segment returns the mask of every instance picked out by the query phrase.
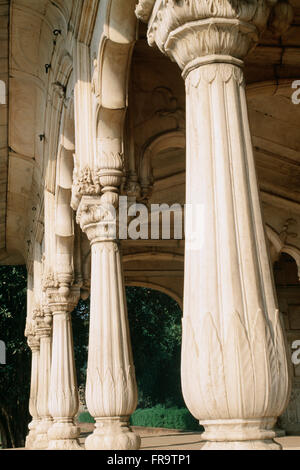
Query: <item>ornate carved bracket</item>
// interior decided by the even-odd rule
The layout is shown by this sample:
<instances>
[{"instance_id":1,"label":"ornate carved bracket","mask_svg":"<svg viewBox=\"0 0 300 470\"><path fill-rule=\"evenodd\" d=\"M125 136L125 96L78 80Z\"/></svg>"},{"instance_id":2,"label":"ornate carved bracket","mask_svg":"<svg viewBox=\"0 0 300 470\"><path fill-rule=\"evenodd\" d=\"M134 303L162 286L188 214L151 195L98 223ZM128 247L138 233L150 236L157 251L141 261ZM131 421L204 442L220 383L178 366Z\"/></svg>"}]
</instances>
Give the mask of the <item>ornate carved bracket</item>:
<instances>
[{"instance_id":1,"label":"ornate carved bracket","mask_svg":"<svg viewBox=\"0 0 300 470\"><path fill-rule=\"evenodd\" d=\"M73 181L72 194L71 207L76 211L79 205L82 196L86 195L91 196L96 196L100 194L101 190L99 179L96 173L92 171L89 167L82 168L79 173L75 166L73 176Z\"/></svg>"},{"instance_id":2,"label":"ornate carved bracket","mask_svg":"<svg viewBox=\"0 0 300 470\"><path fill-rule=\"evenodd\" d=\"M103 194L102 199L114 205L117 205L118 199L117 195L122 181L124 165L123 155L121 153L107 152L102 151L99 158L98 167L93 170L87 166L79 172L75 168L74 170L71 207L75 210L79 208L80 201L83 196L91 196L95 197Z\"/></svg>"}]
</instances>

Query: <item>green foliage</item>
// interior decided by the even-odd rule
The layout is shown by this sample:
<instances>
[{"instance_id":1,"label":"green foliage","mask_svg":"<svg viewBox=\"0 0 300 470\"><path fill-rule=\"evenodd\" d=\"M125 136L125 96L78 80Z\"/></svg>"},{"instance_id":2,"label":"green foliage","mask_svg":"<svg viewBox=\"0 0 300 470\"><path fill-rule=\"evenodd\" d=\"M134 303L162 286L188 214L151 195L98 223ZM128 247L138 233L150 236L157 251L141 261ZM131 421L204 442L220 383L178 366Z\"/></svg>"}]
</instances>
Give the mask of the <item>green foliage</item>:
<instances>
[{"instance_id":1,"label":"green foliage","mask_svg":"<svg viewBox=\"0 0 300 470\"><path fill-rule=\"evenodd\" d=\"M126 289L129 321L133 353L139 393L139 408L149 408L160 403L169 407L174 406L184 406L181 390L180 373L181 338L181 309L175 301L165 294L149 289L137 287L127 287Z\"/></svg>"},{"instance_id":2,"label":"green foliage","mask_svg":"<svg viewBox=\"0 0 300 470\"><path fill-rule=\"evenodd\" d=\"M127 287L127 300L133 350L139 393L139 408L149 408L160 403L167 407L184 407L180 385L181 312L176 302L166 295L152 290L133 287ZM7 365L0 367L0 431L3 447L20 447L24 446L28 423L30 419L28 408L30 388L30 370L31 356L24 333L26 318L26 295L27 277L26 268L22 266L16 267L0 266L0 339L6 343L7 351ZM88 344L89 312L89 301L80 301L72 316L75 356L77 372L78 385L85 385ZM84 420L93 418L86 416ZM174 424L168 424L173 428Z\"/></svg>"},{"instance_id":3,"label":"green foliage","mask_svg":"<svg viewBox=\"0 0 300 470\"><path fill-rule=\"evenodd\" d=\"M131 339L139 393L139 408L149 408L159 403L163 404L169 407L176 406L185 407L181 392L180 369L181 343L181 319L182 313L180 308L174 300L165 294L154 290L138 287L127 287L126 292ZM88 336L89 301L81 301L72 316L74 336L75 358L79 385L84 386L86 377L86 368Z\"/></svg>"},{"instance_id":4,"label":"green foliage","mask_svg":"<svg viewBox=\"0 0 300 470\"><path fill-rule=\"evenodd\" d=\"M144 409L138 408L131 417L130 422L132 426L150 427L159 428L173 429L185 431L191 431L202 432L203 428L191 414L187 408L181 408L175 407L169 408L159 404L151 408ZM84 412L79 415L78 420L79 423L95 423L94 419L88 412Z\"/></svg>"},{"instance_id":5,"label":"green foliage","mask_svg":"<svg viewBox=\"0 0 300 470\"><path fill-rule=\"evenodd\" d=\"M26 319L27 272L25 266L0 266L0 340L5 342L7 350L7 364L0 366L0 432L2 440L2 446L6 448L17 447L23 447L28 430L28 424L30 420L29 408L31 353L24 335ZM89 306L87 302L80 301L72 316L72 322L74 334L74 346L77 371L77 379L79 384L85 384L88 338Z\"/></svg>"},{"instance_id":6,"label":"green foliage","mask_svg":"<svg viewBox=\"0 0 300 470\"><path fill-rule=\"evenodd\" d=\"M126 287L126 293L132 345L139 395L139 407L131 418L133 425L199 431L203 429L185 407L181 392L180 369L181 341L181 309L175 301L165 294L149 289L137 287ZM80 414L79 422L95 422L88 412ZM87 329L87 323L85 318L85 327ZM86 307L88 312L87 302Z\"/></svg>"},{"instance_id":7,"label":"green foliage","mask_svg":"<svg viewBox=\"0 0 300 470\"><path fill-rule=\"evenodd\" d=\"M168 408L163 405L156 405L151 408L138 408L133 414L130 419L131 426L138 426L156 428L175 429L179 429L183 431L195 431L199 432L203 431L203 427L199 425L198 421L193 417L187 408L179 408L175 406ZM87 411L80 414L78 418L78 423L95 423L95 421L88 411Z\"/></svg>"},{"instance_id":8,"label":"green foliage","mask_svg":"<svg viewBox=\"0 0 300 470\"><path fill-rule=\"evenodd\" d=\"M88 351L89 323L89 301L80 300L76 308L72 314L72 324L74 343L74 349L77 378L78 386L85 387L86 377L86 370Z\"/></svg>"},{"instance_id":9,"label":"green foliage","mask_svg":"<svg viewBox=\"0 0 300 470\"><path fill-rule=\"evenodd\" d=\"M78 417L78 422L81 423L95 423L95 421L93 417L91 416L89 412L82 412Z\"/></svg>"},{"instance_id":10,"label":"green foliage","mask_svg":"<svg viewBox=\"0 0 300 470\"><path fill-rule=\"evenodd\" d=\"M26 295L27 277L26 268L23 266L0 266L0 339L6 343L7 361L7 365L0 365L0 431L2 439L2 445L5 447L20 447L24 446L25 438L27 431L27 426L30 419L28 408L30 385L30 352L24 334L26 319Z\"/></svg>"},{"instance_id":11,"label":"green foliage","mask_svg":"<svg viewBox=\"0 0 300 470\"><path fill-rule=\"evenodd\" d=\"M168 408L160 404L148 409L137 409L133 414L130 421L131 425L136 426L175 429L186 431L203 431L203 427L199 425L198 421L194 418L186 408L180 408L176 407Z\"/></svg>"}]
</instances>

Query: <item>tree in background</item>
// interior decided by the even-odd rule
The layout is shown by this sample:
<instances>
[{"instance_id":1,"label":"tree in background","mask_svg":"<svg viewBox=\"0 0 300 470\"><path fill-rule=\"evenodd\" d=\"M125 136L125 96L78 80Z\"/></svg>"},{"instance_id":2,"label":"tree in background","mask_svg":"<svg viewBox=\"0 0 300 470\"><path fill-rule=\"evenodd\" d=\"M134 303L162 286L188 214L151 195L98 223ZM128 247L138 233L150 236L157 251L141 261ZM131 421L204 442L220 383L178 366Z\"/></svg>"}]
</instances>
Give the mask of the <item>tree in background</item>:
<instances>
[{"instance_id":1,"label":"tree in background","mask_svg":"<svg viewBox=\"0 0 300 470\"><path fill-rule=\"evenodd\" d=\"M74 341L74 349L77 378L78 387L85 389L88 349L89 327L89 300L86 301L80 300L76 308L72 314L72 325Z\"/></svg>"},{"instance_id":2,"label":"tree in background","mask_svg":"<svg viewBox=\"0 0 300 470\"><path fill-rule=\"evenodd\" d=\"M126 287L128 311L133 353L139 393L139 408L147 408L159 404L170 406L185 406L182 396L180 374L181 336L181 322L182 312L177 302L165 294L151 289L136 287Z\"/></svg>"},{"instance_id":3,"label":"tree in background","mask_svg":"<svg viewBox=\"0 0 300 470\"><path fill-rule=\"evenodd\" d=\"M31 370L31 353L24 335L26 320L27 272L25 266L0 266L0 340L4 341L6 346L6 365L0 365L0 433L2 448L19 448L24 447L29 423L31 419L29 412L30 378ZM88 336L89 306L87 302L80 301L72 315L78 383L85 384Z\"/></svg>"},{"instance_id":4,"label":"tree in background","mask_svg":"<svg viewBox=\"0 0 300 470\"><path fill-rule=\"evenodd\" d=\"M170 406L184 406L180 385L181 311L177 303L166 295L153 290L129 286L126 290L132 343L139 393L139 408L147 408L159 404ZM3 448L10 448L24 447L26 436L28 432L28 424L31 419L28 408L30 388L31 353L24 335L26 319L27 272L25 266L0 266L0 340L5 341L7 354L7 364L0 366L0 432ZM78 385L85 387L88 343L89 301L80 301L72 316L75 356Z\"/></svg>"},{"instance_id":5,"label":"tree in background","mask_svg":"<svg viewBox=\"0 0 300 470\"><path fill-rule=\"evenodd\" d=\"M150 289L138 287L127 287L126 292L131 339L139 394L139 400L138 407L147 408L160 404L168 406L185 406L181 392L180 369L181 341L181 321L182 313L178 304L166 294ZM78 307L73 313L73 323L75 355L78 383L83 388L85 384L88 337L89 301L81 301Z\"/></svg>"},{"instance_id":6,"label":"tree in background","mask_svg":"<svg viewBox=\"0 0 300 470\"><path fill-rule=\"evenodd\" d=\"M24 335L26 319L26 299L27 277L26 267L22 266L13 267L9 266L0 266L0 339L6 343L6 365L0 365L0 431L3 448L11 448L24 447L25 438L28 431L27 427L30 420L28 408L30 388L30 361L31 355Z\"/></svg>"}]
</instances>

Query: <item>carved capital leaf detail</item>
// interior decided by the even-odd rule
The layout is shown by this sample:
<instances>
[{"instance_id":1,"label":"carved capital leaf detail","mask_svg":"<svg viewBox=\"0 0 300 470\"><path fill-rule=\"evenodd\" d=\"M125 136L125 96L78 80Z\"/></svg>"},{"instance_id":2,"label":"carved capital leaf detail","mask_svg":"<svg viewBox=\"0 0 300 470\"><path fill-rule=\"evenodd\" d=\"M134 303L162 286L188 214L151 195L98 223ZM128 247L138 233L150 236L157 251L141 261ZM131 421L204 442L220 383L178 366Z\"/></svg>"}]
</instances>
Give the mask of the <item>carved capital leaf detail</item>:
<instances>
[{"instance_id":1,"label":"carved capital leaf detail","mask_svg":"<svg viewBox=\"0 0 300 470\"><path fill-rule=\"evenodd\" d=\"M50 309L52 313L58 312L62 312L69 313L75 308L79 300L80 296L80 288L76 286L68 288L66 287L62 287L55 289L47 289L47 304Z\"/></svg>"},{"instance_id":2,"label":"carved capital leaf detail","mask_svg":"<svg viewBox=\"0 0 300 470\"><path fill-rule=\"evenodd\" d=\"M204 67L199 67L193 74L189 75L185 86L189 87L198 88L202 81L207 85L213 83L216 78L220 78L222 82L227 83L233 78L238 84L240 86L244 84L244 75L242 69L241 69L230 64L210 64Z\"/></svg>"},{"instance_id":3,"label":"carved capital leaf detail","mask_svg":"<svg viewBox=\"0 0 300 470\"><path fill-rule=\"evenodd\" d=\"M160 50L176 61L182 69L197 58L209 55L228 55L242 60L258 42L260 33L266 28L272 7L278 0L211 0L207 1L201 0L162 0L156 1L148 27L148 41L150 45L156 43ZM150 19L142 2L137 8L137 14L145 20Z\"/></svg>"},{"instance_id":4,"label":"carved capital leaf detail","mask_svg":"<svg viewBox=\"0 0 300 470\"><path fill-rule=\"evenodd\" d=\"M100 239L104 241L116 239L116 226L117 222L116 217L116 212L112 204L107 203L100 198L87 197L82 198L80 205L77 212L77 223L81 225L82 230L86 233L90 241L100 240Z\"/></svg>"}]
</instances>

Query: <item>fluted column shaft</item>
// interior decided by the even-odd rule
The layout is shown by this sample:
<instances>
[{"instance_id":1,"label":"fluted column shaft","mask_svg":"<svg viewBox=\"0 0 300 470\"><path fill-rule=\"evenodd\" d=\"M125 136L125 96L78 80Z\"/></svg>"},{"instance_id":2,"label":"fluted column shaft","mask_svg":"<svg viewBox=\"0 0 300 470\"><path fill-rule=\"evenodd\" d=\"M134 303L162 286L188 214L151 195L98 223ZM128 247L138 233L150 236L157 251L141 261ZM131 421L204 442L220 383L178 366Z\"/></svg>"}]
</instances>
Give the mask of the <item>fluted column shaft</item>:
<instances>
[{"instance_id":1,"label":"fluted column shaft","mask_svg":"<svg viewBox=\"0 0 300 470\"><path fill-rule=\"evenodd\" d=\"M38 385L39 362L40 348L39 339L34 336L28 336L28 344L32 352L31 369L30 399L29 400L29 410L32 420L29 424L29 433L26 438L26 448L31 450L34 446L34 444L36 437L36 429L40 421L40 418L37 409Z\"/></svg>"},{"instance_id":2,"label":"fluted column shaft","mask_svg":"<svg viewBox=\"0 0 300 470\"><path fill-rule=\"evenodd\" d=\"M86 399L87 407L96 420L97 435L103 435L103 444L105 448L112 448L112 443L118 448L136 448L136 436L128 431L128 421L137 404L137 394L133 364L130 348L130 339L127 320L126 304L119 249L118 244L114 241L92 244L91 306L91 316L89 348L90 352L88 360Z\"/></svg>"},{"instance_id":3,"label":"fluted column shaft","mask_svg":"<svg viewBox=\"0 0 300 470\"><path fill-rule=\"evenodd\" d=\"M140 0L137 11L142 19L149 19L148 38L150 44L156 43L163 53L168 54L182 68L186 86L187 107L186 112L187 135L186 180L186 229L182 370L182 387L186 403L193 415L206 427L203 437L207 442L203 449L278 449L273 429L277 416L282 413L288 402L290 386L286 347L279 316L266 243L258 190L246 103L242 60L256 44L267 23L274 0L256 1L214 1L194 0L178 2L171 0L167 2Z\"/></svg>"},{"instance_id":4,"label":"fluted column shaft","mask_svg":"<svg viewBox=\"0 0 300 470\"><path fill-rule=\"evenodd\" d=\"M106 108L99 103L99 111L97 117L97 136L93 166L87 173L91 177L78 179L75 183L77 193L81 198L77 213L77 221L87 236L91 244L91 279L89 347L86 393L86 400L89 411L96 421L95 432L86 439L85 447L90 450L94 449L137 450L140 445L140 438L133 433L129 425L129 418L137 406L137 388L131 348L123 274L117 234L117 211L119 200L119 189L122 181L124 164L123 148L124 120L126 109Z\"/></svg>"},{"instance_id":5,"label":"fluted column shaft","mask_svg":"<svg viewBox=\"0 0 300 470\"><path fill-rule=\"evenodd\" d=\"M187 98L187 203L192 209L188 216L186 237L182 369L182 382L185 401L190 409L206 428L205 438L210 442L205 448L277 448L271 440L275 435L272 429L278 416L282 413L287 403L289 386L286 350L272 280L261 213L248 120L243 73L238 65L219 63L202 66L190 72L186 78ZM196 240L190 241L189 237L196 226L200 227Z\"/></svg>"},{"instance_id":6,"label":"fluted column shaft","mask_svg":"<svg viewBox=\"0 0 300 470\"><path fill-rule=\"evenodd\" d=\"M52 424L52 418L49 411L48 402L50 381L51 361L51 324L52 320L49 311L46 315L42 314L36 318L38 324L36 330L37 335L40 339L40 352L39 363L38 384L37 407L37 411L40 418L40 422L37 427L36 432L37 435L34 444L34 449L45 450L48 446L48 431Z\"/></svg>"},{"instance_id":7,"label":"fluted column shaft","mask_svg":"<svg viewBox=\"0 0 300 470\"><path fill-rule=\"evenodd\" d=\"M49 400L49 409L54 421L52 427L48 430L49 443L48 450L81 450L79 442L80 428L74 424L74 419L78 411L79 403L78 391L75 366L72 325L70 311L73 310L80 296L73 293L72 302L69 296L69 288L65 294L59 293L66 288L62 288L55 291L48 290L49 305L50 305L53 317L53 325L52 358Z\"/></svg>"},{"instance_id":8,"label":"fluted column shaft","mask_svg":"<svg viewBox=\"0 0 300 470\"><path fill-rule=\"evenodd\" d=\"M117 450L136 449L140 447L140 437L134 434L129 426L129 419L137 404L137 389L130 340L123 275L119 246L114 236L116 219L108 207L107 203L99 198L83 197L78 215L82 227L86 232L91 242L91 294L90 315L89 348L86 393L86 402L89 411L96 421L96 428L93 434L87 438L85 445L87 449Z\"/></svg>"}]
</instances>

